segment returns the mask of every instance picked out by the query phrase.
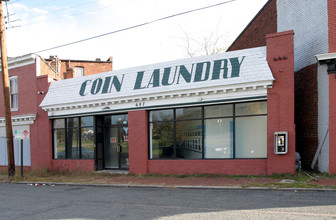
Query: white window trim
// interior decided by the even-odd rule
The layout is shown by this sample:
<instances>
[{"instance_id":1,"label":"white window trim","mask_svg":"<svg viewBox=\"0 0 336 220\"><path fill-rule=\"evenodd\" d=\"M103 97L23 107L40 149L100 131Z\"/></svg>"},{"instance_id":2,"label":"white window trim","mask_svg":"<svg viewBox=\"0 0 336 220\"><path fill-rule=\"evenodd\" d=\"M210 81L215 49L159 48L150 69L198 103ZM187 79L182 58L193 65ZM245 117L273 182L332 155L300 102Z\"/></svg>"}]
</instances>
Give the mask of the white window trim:
<instances>
[{"instance_id":1,"label":"white window trim","mask_svg":"<svg viewBox=\"0 0 336 220\"><path fill-rule=\"evenodd\" d=\"M9 76L9 81L14 80L16 80L17 84L17 89L16 93L18 96L18 76L11 76L10 78ZM18 111L18 106L19 106L18 99L17 100L17 107L15 108L13 108L11 107L11 111ZM10 106L13 106L12 105L11 94L11 90L9 87L10 102ZM9 85L10 87L10 82Z\"/></svg>"},{"instance_id":2,"label":"white window trim","mask_svg":"<svg viewBox=\"0 0 336 220\"><path fill-rule=\"evenodd\" d=\"M84 67L77 66L75 67L74 68L74 77L72 78L80 77L84 76ZM75 74L78 72L81 74L79 75Z\"/></svg>"}]
</instances>

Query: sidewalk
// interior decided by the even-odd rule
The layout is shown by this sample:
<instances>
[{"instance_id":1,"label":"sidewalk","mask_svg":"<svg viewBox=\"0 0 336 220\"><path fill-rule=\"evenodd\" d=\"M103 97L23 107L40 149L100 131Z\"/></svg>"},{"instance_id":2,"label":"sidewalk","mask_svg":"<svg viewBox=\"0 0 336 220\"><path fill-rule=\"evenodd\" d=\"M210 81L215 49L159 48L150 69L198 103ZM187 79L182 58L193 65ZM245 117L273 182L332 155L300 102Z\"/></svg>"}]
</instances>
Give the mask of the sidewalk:
<instances>
[{"instance_id":1,"label":"sidewalk","mask_svg":"<svg viewBox=\"0 0 336 220\"><path fill-rule=\"evenodd\" d=\"M292 175L275 175L267 177L265 176L229 176L207 175L184 175L180 176L174 175L165 176L159 175L136 175L126 174L104 173L89 172L85 173L28 173L22 178L18 172L17 176L9 180L6 174L0 174L0 181L3 183L21 183L35 185L81 185L104 186L142 187L184 188L207 188L230 189L279 189L328 190L336 190L336 177L316 174L310 174L303 172Z\"/></svg>"}]
</instances>

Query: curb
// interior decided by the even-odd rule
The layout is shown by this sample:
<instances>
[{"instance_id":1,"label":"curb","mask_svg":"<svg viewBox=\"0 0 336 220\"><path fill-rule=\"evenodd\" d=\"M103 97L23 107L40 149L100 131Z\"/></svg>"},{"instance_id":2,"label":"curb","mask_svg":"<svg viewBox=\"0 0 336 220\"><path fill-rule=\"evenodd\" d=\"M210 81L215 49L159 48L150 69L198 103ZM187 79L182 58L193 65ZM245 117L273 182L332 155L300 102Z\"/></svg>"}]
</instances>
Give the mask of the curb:
<instances>
[{"instance_id":1,"label":"curb","mask_svg":"<svg viewBox=\"0 0 336 220\"><path fill-rule=\"evenodd\" d=\"M51 182L31 182L19 181L15 182L7 181L3 181L2 184L23 184L35 186L75 186L98 187L113 187L136 188L154 188L177 189L201 189L224 190L261 190L284 191L292 191L296 192L313 191L318 191L320 192L325 191L336 192L336 189L324 188L289 188L267 187L253 187L231 186L211 186L189 185L157 185L135 184L95 184L77 183L73 183L65 182L61 183Z\"/></svg>"}]
</instances>

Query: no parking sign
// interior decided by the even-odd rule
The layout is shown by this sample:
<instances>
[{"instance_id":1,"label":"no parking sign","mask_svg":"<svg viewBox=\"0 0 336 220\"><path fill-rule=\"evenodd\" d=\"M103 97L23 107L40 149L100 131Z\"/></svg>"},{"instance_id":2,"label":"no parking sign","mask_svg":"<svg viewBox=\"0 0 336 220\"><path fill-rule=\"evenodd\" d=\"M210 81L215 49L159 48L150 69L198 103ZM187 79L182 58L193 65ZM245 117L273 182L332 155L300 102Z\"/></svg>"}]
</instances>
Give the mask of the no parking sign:
<instances>
[{"instance_id":1,"label":"no parking sign","mask_svg":"<svg viewBox=\"0 0 336 220\"><path fill-rule=\"evenodd\" d=\"M28 130L24 130L22 131L23 137L23 139L29 139L29 134L30 134Z\"/></svg>"},{"instance_id":2,"label":"no parking sign","mask_svg":"<svg viewBox=\"0 0 336 220\"><path fill-rule=\"evenodd\" d=\"M17 139L23 139L27 140L30 139L30 134L29 130L25 129L23 130L14 130L14 138Z\"/></svg>"}]
</instances>

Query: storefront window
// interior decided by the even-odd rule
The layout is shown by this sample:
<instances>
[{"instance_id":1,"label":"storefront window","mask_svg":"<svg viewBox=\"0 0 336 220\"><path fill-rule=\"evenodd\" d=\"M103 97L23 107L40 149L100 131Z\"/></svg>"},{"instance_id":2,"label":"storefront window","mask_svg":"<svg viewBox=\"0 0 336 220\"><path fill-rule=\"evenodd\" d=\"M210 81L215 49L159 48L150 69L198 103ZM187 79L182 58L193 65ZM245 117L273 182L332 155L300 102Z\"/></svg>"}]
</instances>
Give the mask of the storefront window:
<instances>
[{"instance_id":1,"label":"storefront window","mask_svg":"<svg viewBox=\"0 0 336 220\"><path fill-rule=\"evenodd\" d=\"M174 156L174 129L173 122L159 122L157 123L152 123L151 126L151 147L152 145L151 152L151 158L173 158Z\"/></svg>"},{"instance_id":2,"label":"storefront window","mask_svg":"<svg viewBox=\"0 0 336 220\"><path fill-rule=\"evenodd\" d=\"M198 119L202 118L202 108L200 107L191 107L187 108L180 108L176 109L176 119L179 120L194 119Z\"/></svg>"},{"instance_id":3,"label":"storefront window","mask_svg":"<svg viewBox=\"0 0 336 220\"><path fill-rule=\"evenodd\" d=\"M177 158L188 159L197 159L202 158L202 121L200 120L190 120L186 121L177 121L176 124L176 156Z\"/></svg>"},{"instance_id":4,"label":"storefront window","mask_svg":"<svg viewBox=\"0 0 336 220\"><path fill-rule=\"evenodd\" d=\"M166 110L152 111L150 113L150 121L154 122L167 121L172 121L174 118L174 113L172 109L168 109L170 110Z\"/></svg>"},{"instance_id":5,"label":"storefront window","mask_svg":"<svg viewBox=\"0 0 336 220\"><path fill-rule=\"evenodd\" d=\"M254 102L206 106L159 110L149 112L150 152L150 159L170 158L175 159L193 159L238 158L267 158L267 101Z\"/></svg>"},{"instance_id":6,"label":"storefront window","mask_svg":"<svg viewBox=\"0 0 336 220\"><path fill-rule=\"evenodd\" d=\"M233 116L233 105L231 104L227 104L225 105L221 105L209 106L205 106L204 109L205 118L223 117L232 116Z\"/></svg>"},{"instance_id":7,"label":"storefront window","mask_svg":"<svg viewBox=\"0 0 336 220\"><path fill-rule=\"evenodd\" d=\"M237 117L235 126L236 134L235 142L236 146L236 158L265 158L267 155L267 116L255 116L251 117Z\"/></svg>"},{"instance_id":8,"label":"storefront window","mask_svg":"<svg viewBox=\"0 0 336 220\"><path fill-rule=\"evenodd\" d=\"M94 159L94 119L92 115L88 117L78 117L62 119L56 119L53 121L54 159Z\"/></svg>"},{"instance_id":9,"label":"storefront window","mask_svg":"<svg viewBox=\"0 0 336 220\"><path fill-rule=\"evenodd\" d=\"M126 114L122 114L124 115L112 115L104 116L104 125L108 126L113 125L120 125L127 124L128 122L128 115Z\"/></svg>"},{"instance_id":10,"label":"storefront window","mask_svg":"<svg viewBox=\"0 0 336 220\"><path fill-rule=\"evenodd\" d=\"M53 136L54 134L54 158L57 159L64 159L65 157L65 131L64 129L60 129L58 130L54 130Z\"/></svg>"},{"instance_id":11,"label":"storefront window","mask_svg":"<svg viewBox=\"0 0 336 220\"><path fill-rule=\"evenodd\" d=\"M233 158L233 118L221 118L217 119L206 119L204 125L205 144L204 155L205 158Z\"/></svg>"}]
</instances>

